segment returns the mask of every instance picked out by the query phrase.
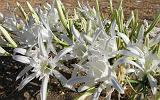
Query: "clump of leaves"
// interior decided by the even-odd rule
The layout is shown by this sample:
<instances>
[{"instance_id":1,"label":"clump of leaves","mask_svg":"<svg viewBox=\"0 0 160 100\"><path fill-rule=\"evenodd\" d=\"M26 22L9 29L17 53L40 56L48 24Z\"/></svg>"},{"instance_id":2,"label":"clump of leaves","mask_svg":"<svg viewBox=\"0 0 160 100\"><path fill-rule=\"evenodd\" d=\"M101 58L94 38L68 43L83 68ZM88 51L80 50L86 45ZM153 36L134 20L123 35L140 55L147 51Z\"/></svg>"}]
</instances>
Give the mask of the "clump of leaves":
<instances>
[{"instance_id":1,"label":"clump of leaves","mask_svg":"<svg viewBox=\"0 0 160 100\"><path fill-rule=\"evenodd\" d=\"M145 19L144 22L139 22L138 17L132 11L130 18L126 20L123 13L122 0L117 10L112 7L112 0L110 2L111 19L110 20L103 17L100 11L98 0L96 0L96 6L95 8L88 5L80 4L78 1L78 7L74 11L74 15L69 18L65 8L60 0L55 0L53 4L48 4L35 9L27 2L28 7L30 11L28 15L19 3L17 5L24 18L24 19L17 18L17 15L10 18L6 17L3 20L0 28L3 34L3 37L14 47L19 47L14 49L13 59L26 64L27 66L21 71L17 77L19 79L24 76L25 76L18 89L21 89L30 81L35 78L42 80L41 91L40 90L42 100L46 100L47 96L47 86L50 76L55 76L63 86L78 92L85 92L77 99L80 100L84 99L88 96L92 96L92 100L97 100L104 89L106 93L105 99L111 99L112 93L117 93L119 100L123 94L127 95L127 90L130 90L130 99L135 99L141 97L140 99L147 98L150 96L157 98L159 96L157 91L158 87L156 77L160 75L160 39L159 28L155 26L160 21L160 16L159 14L150 25ZM67 72L67 71L71 71L71 77L68 79L60 73L62 69ZM76 58L76 62L69 67L62 62L74 61ZM7 52L0 47L0 55ZM11 37L8 35L7 31L13 33ZM152 91L152 94L148 94L148 91Z\"/></svg>"}]
</instances>

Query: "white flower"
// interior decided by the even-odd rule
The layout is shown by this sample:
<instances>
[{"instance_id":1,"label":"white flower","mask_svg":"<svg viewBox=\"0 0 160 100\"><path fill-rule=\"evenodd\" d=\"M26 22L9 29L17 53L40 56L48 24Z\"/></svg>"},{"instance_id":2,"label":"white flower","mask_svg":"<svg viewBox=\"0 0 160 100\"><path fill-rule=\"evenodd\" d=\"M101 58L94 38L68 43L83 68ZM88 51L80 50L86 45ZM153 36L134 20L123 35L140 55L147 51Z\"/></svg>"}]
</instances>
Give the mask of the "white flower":
<instances>
[{"instance_id":1,"label":"white flower","mask_svg":"<svg viewBox=\"0 0 160 100\"><path fill-rule=\"evenodd\" d=\"M99 83L100 83L100 85L96 91L93 96L93 100L97 100L102 90L104 89L112 86L121 93L124 93L124 91L122 87L117 80L115 72L113 68L110 64L108 60L114 57L116 53L117 48L116 39L115 37L112 38L106 34L101 31L97 32L96 31L94 35L93 33L93 38L91 43L87 45L82 44L81 40L77 37L79 37L78 34L76 38L80 43L80 45L77 45L77 49L76 49L81 55L78 56L83 58L80 59L80 62L77 64L73 65L74 69L72 73L72 77L69 80L67 84L70 85L79 84L77 83L81 83L84 85L82 85L78 88L78 92L80 92L90 88L94 86ZM81 75L80 72L85 73L85 75ZM82 49L83 46L86 49ZM74 53L74 50L73 51Z\"/></svg>"},{"instance_id":2,"label":"white flower","mask_svg":"<svg viewBox=\"0 0 160 100\"><path fill-rule=\"evenodd\" d=\"M157 55L152 53L152 51L149 51L149 48L151 47L146 47L143 42L143 33L144 32L140 33L136 42L131 42L127 36L125 34L121 33L118 34L124 41L127 45L126 48L128 50L122 50L118 51L118 54L120 54L124 56L120 58L114 63L113 67L114 66L120 65L124 63L130 64L135 66L126 70L128 70L127 74L128 73L132 73L134 72L140 80L141 79L146 75L148 78L151 88L153 94L155 95L157 90L157 83L156 78L155 80L151 74L152 73L156 73L156 72L160 73L158 72L159 68L158 65L160 64L160 60Z\"/></svg>"},{"instance_id":3,"label":"white flower","mask_svg":"<svg viewBox=\"0 0 160 100\"><path fill-rule=\"evenodd\" d=\"M67 81L67 79L60 73L54 68L59 66L59 59L60 61L62 57L72 50L72 47L69 47L62 50L57 54L53 46L49 41L47 44L47 50L45 47L42 38L42 34L38 40L38 47L35 47L35 50L30 49L29 51L26 50L21 48L17 48L14 50L15 54L14 53L13 59L14 59L23 63L25 63L29 65L23 69L19 74L17 77L17 79L21 78L24 75L29 71L33 72L31 73L33 74L29 75L23 80L18 88L19 90L21 89L29 82L33 79L36 78L42 79L41 92L41 98L42 100L46 100L47 84L48 84L49 76L53 74L55 75L55 77L61 81L62 85L65 85ZM68 88L70 88L74 90L74 88L70 87ZM68 87L67 85L66 87Z\"/></svg>"}]
</instances>

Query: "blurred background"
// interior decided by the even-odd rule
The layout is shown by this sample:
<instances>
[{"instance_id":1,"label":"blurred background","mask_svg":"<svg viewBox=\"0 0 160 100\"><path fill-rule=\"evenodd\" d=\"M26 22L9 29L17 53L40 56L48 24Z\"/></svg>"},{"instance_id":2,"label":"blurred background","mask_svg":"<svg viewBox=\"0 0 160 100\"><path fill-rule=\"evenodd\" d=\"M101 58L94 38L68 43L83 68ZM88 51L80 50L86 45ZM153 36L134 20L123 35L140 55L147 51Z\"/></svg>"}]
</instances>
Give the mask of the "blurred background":
<instances>
[{"instance_id":1,"label":"blurred background","mask_svg":"<svg viewBox=\"0 0 160 100\"><path fill-rule=\"evenodd\" d=\"M123 4L124 12L125 16L128 17L130 15L131 11L136 11L137 9L139 16L139 18L142 19L153 20L154 16L159 13L160 13L160 0L123 0ZM16 6L16 2L19 2L27 11L26 4L26 0L0 0L0 12L2 12L6 14L4 15L9 15L8 11L8 7L10 7L10 9L14 9ZM77 0L61 0L64 4L66 7L67 8L69 9L69 13L72 13L74 7L75 8L77 5ZM109 0L99 0L100 6L102 12L107 15L108 14ZM54 0L28 0L34 8L35 7L41 5L42 5L46 2L51 2ZM88 1L91 6L94 6L95 4L95 0L80 0L78 1L86 3ZM113 6L116 7L118 6L118 2L121 0L113 0Z\"/></svg>"}]
</instances>

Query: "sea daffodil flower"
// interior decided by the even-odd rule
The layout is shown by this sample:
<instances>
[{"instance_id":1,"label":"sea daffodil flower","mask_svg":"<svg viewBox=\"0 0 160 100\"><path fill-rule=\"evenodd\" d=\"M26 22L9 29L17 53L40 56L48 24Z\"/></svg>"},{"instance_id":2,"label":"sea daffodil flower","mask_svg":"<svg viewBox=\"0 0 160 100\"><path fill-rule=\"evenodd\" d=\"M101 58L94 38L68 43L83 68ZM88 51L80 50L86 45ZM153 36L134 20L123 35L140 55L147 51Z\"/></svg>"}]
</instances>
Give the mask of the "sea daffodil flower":
<instances>
[{"instance_id":1,"label":"sea daffodil flower","mask_svg":"<svg viewBox=\"0 0 160 100\"><path fill-rule=\"evenodd\" d=\"M28 51L24 49L20 48L16 48L14 51L15 53L13 57L13 59L14 59L20 62L25 63L28 65L28 66L23 69L19 74L17 77L18 80L20 78L29 71L30 71L33 73L29 75L24 79L23 79L19 87L18 86L19 91L21 89L29 82L33 79L36 78L42 79L41 92L40 92L42 100L46 100L47 84L48 84L49 76L53 74L54 74L55 77L61 81L62 85L65 85L67 81L67 79L58 71L54 68L59 66L59 59L60 61L62 57L72 50L72 47L69 47L62 50L58 53L55 50L52 44L51 43L47 43L47 49L45 48L44 43L41 36L41 38L38 39L38 47L35 47L35 50L32 50L32 49ZM29 52L34 51L31 53ZM74 90L72 87L71 88Z\"/></svg>"}]
</instances>

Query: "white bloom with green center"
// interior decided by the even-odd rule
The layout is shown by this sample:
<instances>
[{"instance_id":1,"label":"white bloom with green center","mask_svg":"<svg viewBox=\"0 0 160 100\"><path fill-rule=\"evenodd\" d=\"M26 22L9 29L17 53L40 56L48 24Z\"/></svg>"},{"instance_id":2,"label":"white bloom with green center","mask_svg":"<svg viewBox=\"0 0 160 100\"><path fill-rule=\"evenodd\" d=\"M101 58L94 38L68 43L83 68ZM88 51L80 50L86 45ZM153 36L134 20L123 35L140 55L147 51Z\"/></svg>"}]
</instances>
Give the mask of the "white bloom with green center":
<instances>
[{"instance_id":1,"label":"white bloom with green center","mask_svg":"<svg viewBox=\"0 0 160 100\"><path fill-rule=\"evenodd\" d=\"M102 32L103 33L98 33L94 35L93 41L90 45L86 45L89 46L85 49L87 50L81 50L82 47L77 50L85 51L85 52L87 56L81 60L78 64L74 65L73 64L74 69L72 73L72 77L69 80L67 84L72 85L76 84L83 83L78 89L78 92L80 92L90 88L94 86L99 83L100 83L100 85L93 95L93 100L97 100L102 90L109 87L113 86L118 92L123 93L124 93L123 87L120 85L116 78L116 75L114 70L110 64L108 60L109 59L115 56L117 48L117 44L111 44L117 41L115 37L111 38L106 34ZM77 74L84 71L85 75ZM84 55L83 52L82 54Z\"/></svg>"},{"instance_id":2,"label":"white bloom with green center","mask_svg":"<svg viewBox=\"0 0 160 100\"><path fill-rule=\"evenodd\" d=\"M127 36L123 33L119 33L118 35L122 38L127 45L126 48L128 50L122 50L118 51L118 55L119 54L123 55L123 57L119 58L114 64L115 67L122 64L127 63L132 65L135 66L126 70L128 70L127 73L129 73L133 72L137 75L139 79L141 79L146 75L148 78L151 88L153 94L155 95L157 91L157 81L151 74L155 73L159 71L159 67L158 65L160 64L160 60L156 53L152 53L152 51L149 51L150 47L145 46L145 44L143 42L143 33L140 33L136 42L131 42Z\"/></svg>"},{"instance_id":3,"label":"white bloom with green center","mask_svg":"<svg viewBox=\"0 0 160 100\"><path fill-rule=\"evenodd\" d=\"M52 44L51 43L47 43L47 50L45 47L42 38L39 38L38 41L38 47L40 48L35 47L35 50L26 51L25 49L19 48L15 49L14 52L15 52L13 58L14 59L23 63L25 63L29 65L23 69L19 74L17 77L17 79L21 78L24 75L29 71L33 72L31 73L33 74L29 75L23 80L18 88L19 90L21 89L29 82L33 79L36 78L42 79L41 92L41 98L42 100L46 100L47 84L48 84L49 76L53 74L54 74L55 77L60 80L62 85L65 85L67 81L67 80L59 71L55 70L55 67L58 67L59 63L59 59L60 61L63 57L65 55L72 50L72 47L69 47L62 50L58 53L55 50ZM65 86L71 88L73 90L75 89L71 87L73 86ZM33 51L35 52L30 53L28 52ZM19 54L16 54L17 53Z\"/></svg>"}]
</instances>

